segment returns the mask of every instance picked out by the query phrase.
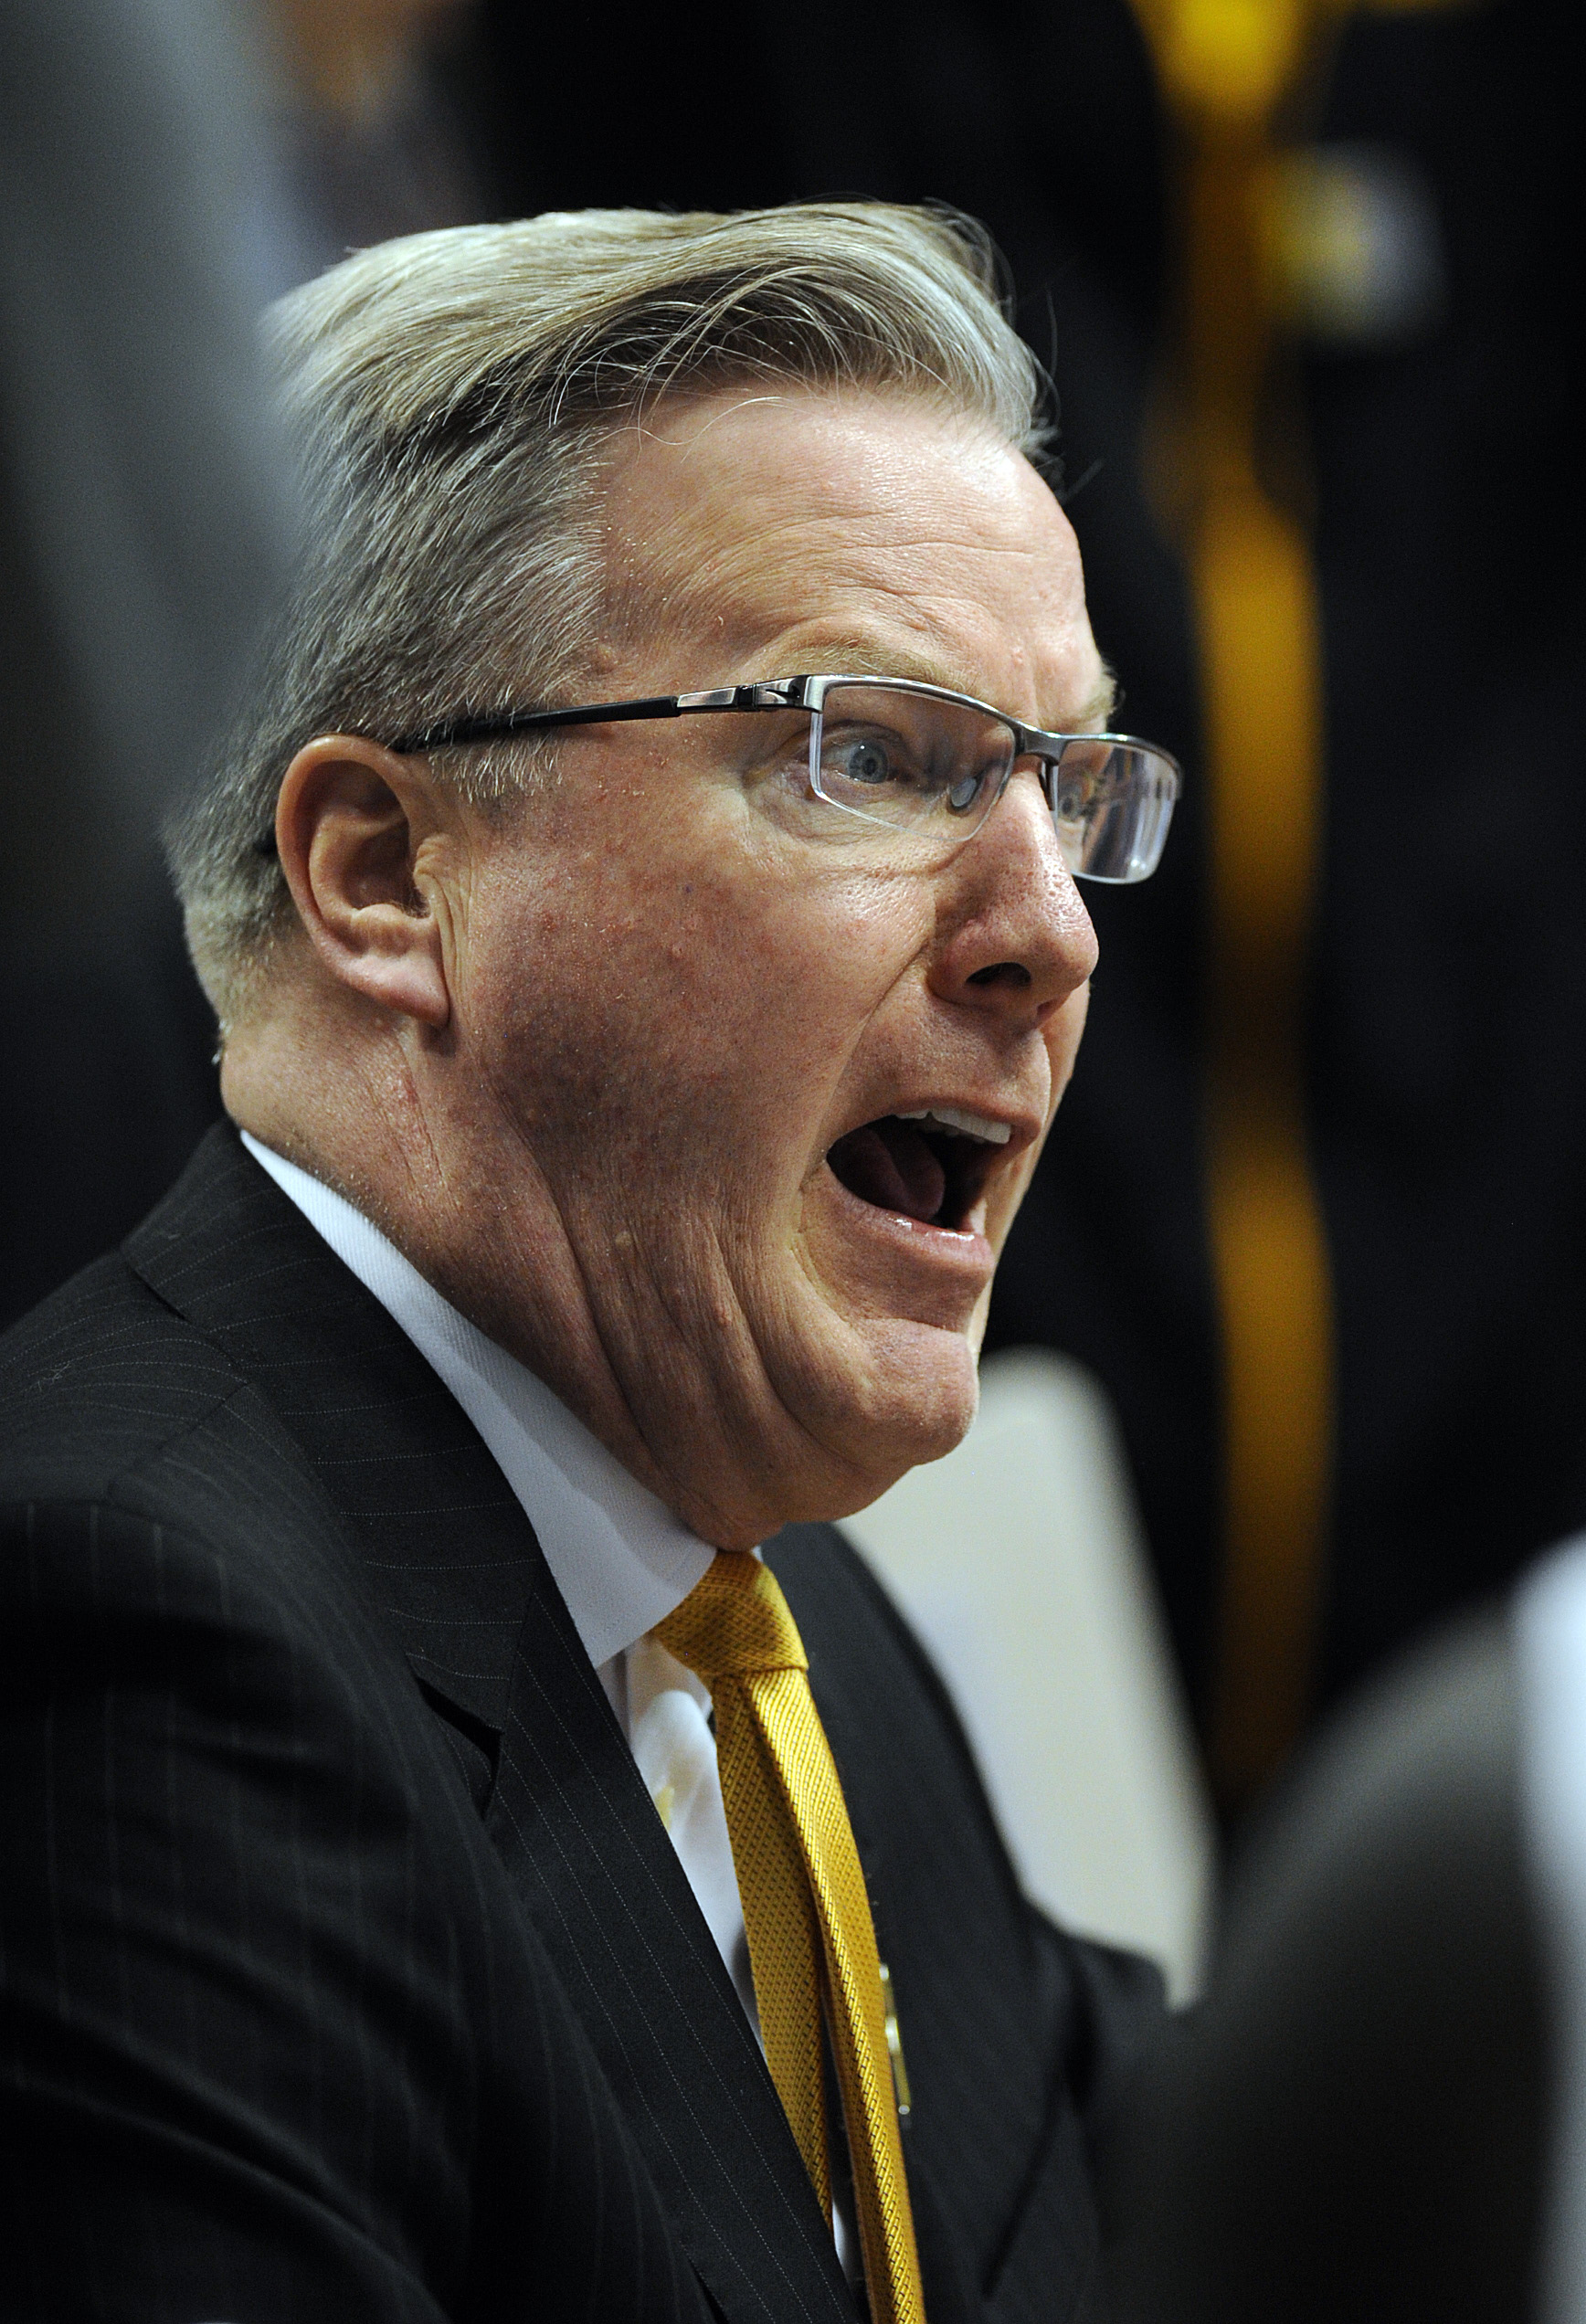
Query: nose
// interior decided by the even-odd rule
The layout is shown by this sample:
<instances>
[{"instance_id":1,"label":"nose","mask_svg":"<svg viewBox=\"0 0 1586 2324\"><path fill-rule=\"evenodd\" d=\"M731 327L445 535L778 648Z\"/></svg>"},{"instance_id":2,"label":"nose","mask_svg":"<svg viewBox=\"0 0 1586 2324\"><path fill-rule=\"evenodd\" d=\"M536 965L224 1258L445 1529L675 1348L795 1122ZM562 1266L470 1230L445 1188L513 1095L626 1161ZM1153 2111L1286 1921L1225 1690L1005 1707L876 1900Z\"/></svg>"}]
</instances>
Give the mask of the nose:
<instances>
[{"instance_id":1,"label":"nose","mask_svg":"<svg viewBox=\"0 0 1586 2324\"><path fill-rule=\"evenodd\" d=\"M1098 949L1094 926L1062 854L1039 774L1031 766L1017 769L1003 797L973 840L942 871L936 931L927 979L933 992L958 1006L999 1017L1015 1030L1037 1030L1094 973Z\"/></svg>"}]
</instances>

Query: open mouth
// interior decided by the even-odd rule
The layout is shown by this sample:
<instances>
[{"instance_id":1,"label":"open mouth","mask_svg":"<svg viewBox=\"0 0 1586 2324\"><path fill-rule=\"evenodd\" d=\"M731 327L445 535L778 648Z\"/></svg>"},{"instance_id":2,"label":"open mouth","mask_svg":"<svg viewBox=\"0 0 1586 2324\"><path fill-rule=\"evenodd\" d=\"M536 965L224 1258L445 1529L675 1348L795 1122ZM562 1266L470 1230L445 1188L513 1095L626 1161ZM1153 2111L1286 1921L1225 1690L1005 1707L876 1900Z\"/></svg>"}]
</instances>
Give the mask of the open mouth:
<instances>
[{"instance_id":1,"label":"open mouth","mask_svg":"<svg viewBox=\"0 0 1586 2324\"><path fill-rule=\"evenodd\" d=\"M949 1106L883 1116L845 1135L833 1145L825 1157L834 1175L850 1193L878 1209L946 1229L963 1231L1011 1134L1009 1126Z\"/></svg>"}]
</instances>

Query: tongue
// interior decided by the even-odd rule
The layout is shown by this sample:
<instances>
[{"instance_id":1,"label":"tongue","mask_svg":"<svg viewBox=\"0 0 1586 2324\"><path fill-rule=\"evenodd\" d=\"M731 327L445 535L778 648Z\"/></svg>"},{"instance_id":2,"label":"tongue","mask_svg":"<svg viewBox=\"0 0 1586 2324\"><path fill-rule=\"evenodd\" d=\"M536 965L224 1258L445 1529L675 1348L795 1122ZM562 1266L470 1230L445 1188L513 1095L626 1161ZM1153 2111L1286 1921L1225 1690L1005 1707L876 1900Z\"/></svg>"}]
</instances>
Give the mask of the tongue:
<instances>
[{"instance_id":1,"label":"tongue","mask_svg":"<svg viewBox=\"0 0 1586 2324\"><path fill-rule=\"evenodd\" d=\"M835 1175L849 1190L872 1205L922 1220L934 1220L942 1209L946 1190L945 1169L915 1125L891 1115L851 1133L831 1148L829 1160Z\"/></svg>"}]
</instances>

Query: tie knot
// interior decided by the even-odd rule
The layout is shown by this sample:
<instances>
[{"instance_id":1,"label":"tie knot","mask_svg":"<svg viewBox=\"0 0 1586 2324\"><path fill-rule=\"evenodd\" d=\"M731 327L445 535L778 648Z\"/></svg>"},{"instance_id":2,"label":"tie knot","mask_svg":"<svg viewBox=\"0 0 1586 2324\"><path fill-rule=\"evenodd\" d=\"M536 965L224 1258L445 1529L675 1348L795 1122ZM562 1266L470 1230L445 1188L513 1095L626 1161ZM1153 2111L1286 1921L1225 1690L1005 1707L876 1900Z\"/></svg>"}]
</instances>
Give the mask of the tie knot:
<instances>
[{"instance_id":1,"label":"tie knot","mask_svg":"<svg viewBox=\"0 0 1586 2324\"><path fill-rule=\"evenodd\" d=\"M808 1661L797 1628L776 1578L761 1561L750 1554L722 1552L682 1604L656 1626L654 1636L708 1686L716 1680L781 1669L808 1670Z\"/></svg>"}]
</instances>

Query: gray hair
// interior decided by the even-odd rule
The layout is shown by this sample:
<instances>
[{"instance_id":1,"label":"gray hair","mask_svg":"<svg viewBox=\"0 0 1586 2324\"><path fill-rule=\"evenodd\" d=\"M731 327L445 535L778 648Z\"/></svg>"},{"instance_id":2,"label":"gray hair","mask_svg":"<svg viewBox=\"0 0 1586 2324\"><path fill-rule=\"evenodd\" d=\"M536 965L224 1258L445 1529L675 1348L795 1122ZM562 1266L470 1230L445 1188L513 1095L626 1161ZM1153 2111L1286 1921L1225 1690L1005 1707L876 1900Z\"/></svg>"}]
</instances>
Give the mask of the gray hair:
<instances>
[{"instance_id":1,"label":"gray hair","mask_svg":"<svg viewBox=\"0 0 1586 2324\"><path fill-rule=\"evenodd\" d=\"M280 782L299 748L317 734L352 730L390 740L448 719L565 699L597 637L602 607L599 470L616 431L661 397L752 381L904 390L983 420L1016 448L1038 458L1046 445L1043 375L1009 321L994 249L981 228L955 213L835 201L732 215L587 212L418 235L359 253L286 298L268 318L288 426L301 463L312 538L286 605L263 649L249 696L209 779L172 831L171 852L196 966L224 1027L246 1011L290 905L269 839ZM439 774L481 806L521 791L545 749L521 743L435 755Z\"/></svg>"}]
</instances>

